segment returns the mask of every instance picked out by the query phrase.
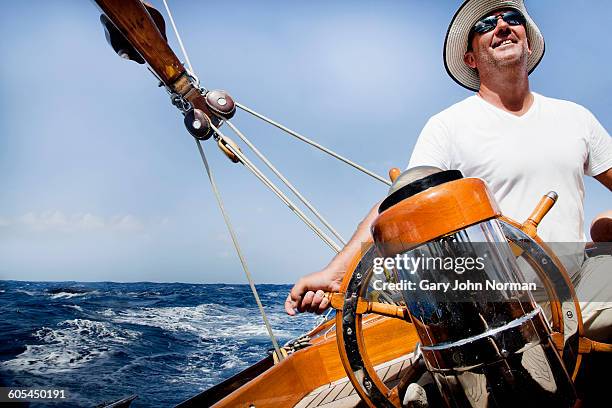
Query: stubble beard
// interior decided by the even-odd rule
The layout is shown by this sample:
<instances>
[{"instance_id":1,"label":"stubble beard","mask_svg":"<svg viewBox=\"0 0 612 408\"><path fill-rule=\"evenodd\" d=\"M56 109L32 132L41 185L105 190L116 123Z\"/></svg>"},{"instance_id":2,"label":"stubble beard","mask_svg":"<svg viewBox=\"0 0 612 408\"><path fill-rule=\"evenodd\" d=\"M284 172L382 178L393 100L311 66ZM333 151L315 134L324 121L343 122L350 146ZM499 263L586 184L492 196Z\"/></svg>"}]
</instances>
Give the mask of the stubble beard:
<instances>
[{"instance_id":1,"label":"stubble beard","mask_svg":"<svg viewBox=\"0 0 612 408\"><path fill-rule=\"evenodd\" d=\"M521 45L522 51L518 57L514 55L497 58L489 51L488 46L481 54L481 58L480 71L484 68L490 71L499 71L506 72L521 68L526 69L528 60L529 53L526 44Z\"/></svg>"}]
</instances>

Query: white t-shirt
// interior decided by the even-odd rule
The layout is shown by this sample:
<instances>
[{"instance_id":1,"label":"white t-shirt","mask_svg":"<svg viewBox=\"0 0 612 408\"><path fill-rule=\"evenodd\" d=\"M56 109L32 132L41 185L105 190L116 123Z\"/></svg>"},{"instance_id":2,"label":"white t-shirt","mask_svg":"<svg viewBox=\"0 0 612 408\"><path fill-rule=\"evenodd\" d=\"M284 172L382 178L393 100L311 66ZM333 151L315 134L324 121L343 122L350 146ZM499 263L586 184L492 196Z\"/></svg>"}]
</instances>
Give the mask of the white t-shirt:
<instances>
[{"instance_id":1,"label":"white t-shirt","mask_svg":"<svg viewBox=\"0 0 612 408\"><path fill-rule=\"evenodd\" d=\"M432 117L423 128L411 157L408 168L424 165L439 167L444 170L459 169L465 177L476 177L484 179L488 184L499 204L503 214L522 223L530 214L543 195L553 190L559 194L558 201L539 226L538 234L545 242L584 242L584 175L596 176L612 168L612 140L606 130L586 108L571 102L546 97L534 93L534 102L528 112L519 117L498 108L476 95L467 98Z\"/></svg>"}]
</instances>

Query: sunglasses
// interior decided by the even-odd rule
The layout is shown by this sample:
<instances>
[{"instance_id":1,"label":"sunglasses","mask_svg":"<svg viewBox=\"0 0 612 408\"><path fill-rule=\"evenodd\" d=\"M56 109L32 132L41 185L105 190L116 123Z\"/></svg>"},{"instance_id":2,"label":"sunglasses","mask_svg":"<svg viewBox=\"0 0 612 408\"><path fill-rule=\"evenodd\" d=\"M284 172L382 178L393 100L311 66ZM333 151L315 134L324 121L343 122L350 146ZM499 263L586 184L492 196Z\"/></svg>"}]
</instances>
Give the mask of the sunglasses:
<instances>
[{"instance_id":1,"label":"sunglasses","mask_svg":"<svg viewBox=\"0 0 612 408\"><path fill-rule=\"evenodd\" d=\"M526 20L522 13L516 10L510 10L505 12L498 14L482 18L475 24L472 31L480 34L488 32L496 28L499 17L508 24L512 26L524 25L526 22Z\"/></svg>"}]
</instances>

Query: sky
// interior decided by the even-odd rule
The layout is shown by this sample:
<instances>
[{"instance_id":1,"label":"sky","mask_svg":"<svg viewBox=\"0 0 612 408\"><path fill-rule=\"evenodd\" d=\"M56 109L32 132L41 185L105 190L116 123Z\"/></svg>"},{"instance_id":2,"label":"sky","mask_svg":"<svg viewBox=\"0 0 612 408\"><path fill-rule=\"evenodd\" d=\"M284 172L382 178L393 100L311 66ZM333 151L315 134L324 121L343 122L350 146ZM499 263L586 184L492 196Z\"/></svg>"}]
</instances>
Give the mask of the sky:
<instances>
[{"instance_id":1,"label":"sky","mask_svg":"<svg viewBox=\"0 0 612 408\"><path fill-rule=\"evenodd\" d=\"M0 15L0 157L0 279L103 281L215 282L246 283L192 138L185 131L181 116L144 66L120 59L106 43L95 4L78 0L32 1L8 2ZM225 89L238 101L306 135L384 176L391 167L405 167L422 126L430 116L472 94L449 79L441 62L445 29L460 1L245 1L173 1L169 2L195 70L205 87ZM589 108L608 131L612 126L609 29L596 16L610 15L612 8L608 0L576 2L549 0L531 1L526 4L546 39L546 56L530 78L532 90L551 97L571 100ZM333 253L241 165L230 163L211 140L203 143L256 283L288 283L325 265ZM371 206L386 195L387 186L307 146L239 111L233 121L347 239ZM610 208L610 192L594 180L587 178L585 208L587 225L596 213ZM173 33L167 32L172 48L179 50ZM161 12L164 8L160 1L152 1Z\"/></svg>"}]
</instances>

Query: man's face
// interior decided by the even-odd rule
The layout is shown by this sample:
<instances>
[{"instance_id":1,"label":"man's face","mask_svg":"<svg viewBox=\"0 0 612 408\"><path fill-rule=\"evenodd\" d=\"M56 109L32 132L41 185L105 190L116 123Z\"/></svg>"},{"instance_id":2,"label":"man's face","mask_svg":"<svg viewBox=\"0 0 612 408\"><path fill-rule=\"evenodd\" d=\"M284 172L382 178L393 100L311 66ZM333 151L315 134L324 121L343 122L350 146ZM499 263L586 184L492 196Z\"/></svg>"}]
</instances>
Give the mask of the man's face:
<instances>
[{"instance_id":1,"label":"man's face","mask_svg":"<svg viewBox=\"0 0 612 408\"><path fill-rule=\"evenodd\" d=\"M496 27L488 32L482 33L473 33L471 40L471 49L465 53L464 60L467 65L480 71L493 67L497 68L506 67L527 67L527 57L531 54L524 25L511 25L506 22L500 17L498 17ZM482 17L494 16L498 16L511 9L503 8L494 11Z\"/></svg>"}]
</instances>

